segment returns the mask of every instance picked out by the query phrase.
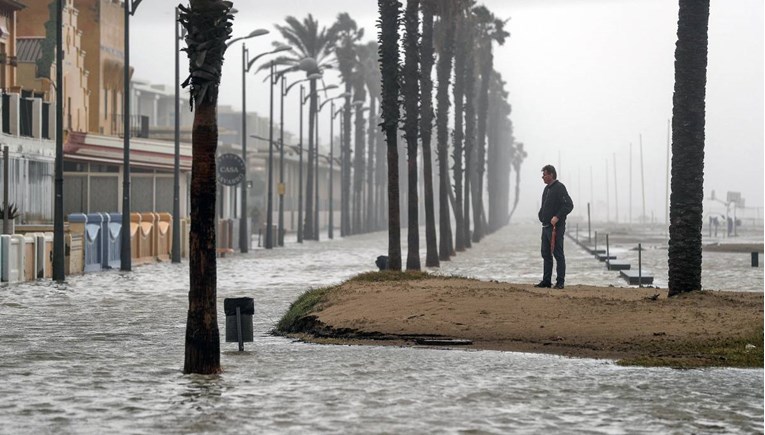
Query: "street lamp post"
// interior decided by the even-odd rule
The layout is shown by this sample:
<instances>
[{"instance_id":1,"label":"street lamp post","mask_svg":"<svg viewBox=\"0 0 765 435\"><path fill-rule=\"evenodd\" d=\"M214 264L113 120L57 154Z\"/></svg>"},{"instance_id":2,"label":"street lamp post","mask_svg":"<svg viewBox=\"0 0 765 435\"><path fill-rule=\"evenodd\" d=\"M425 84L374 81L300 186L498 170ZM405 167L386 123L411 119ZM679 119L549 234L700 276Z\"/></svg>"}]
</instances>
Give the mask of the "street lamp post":
<instances>
[{"instance_id":1,"label":"street lamp post","mask_svg":"<svg viewBox=\"0 0 765 435\"><path fill-rule=\"evenodd\" d=\"M185 34L185 28L179 24L180 9L175 6L175 97L174 102L175 106L174 133L174 171L173 194L173 218L171 259L173 263L181 263L180 232L180 126L180 41Z\"/></svg>"},{"instance_id":2,"label":"street lamp post","mask_svg":"<svg viewBox=\"0 0 765 435\"><path fill-rule=\"evenodd\" d=\"M298 153L299 157L298 172L299 172L298 189L298 208L297 243L303 243L303 229L302 225L303 215L303 115L304 111L303 107L305 102L305 88L301 83L300 88L299 103L300 101L299 128L299 149ZM283 97L286 97L292 87L300 83L316 78L320 78L322 74L312 74L303 79L295 81L284 89Z\"/></svg>"},{"instance_id":3,"label":"street lamp post","mask_svg":"<svg viewBox=\"0 0 765 435\"><path fill-rule=\"evenodd\" d=\"M280 96L280 146L279 150L280 154L279 183L278 191L279 197L278 235L277 240L278 246L284 246L284 195L285 191L284 176L284 107L285 85L285 75L281 75Z\"/></svg>"},{"instance_id":4,"label":"street lamp post","mask_svg":"<svg viewBox=\"0 0 765 435\"><path fill-rule=\"evenodd\" d=\"M270 63L269 81L270 93L269 118L269 137L268 160L267 200L266 240L265 247L267 249L273 249L273 236L272 232L273 218L272 214L273 181L273 101L274 75L275 65L273 60Z\"/></svg>"},{"instance_id":5,"label":"street lamp post","mask_svg":"<svg viewBox=\"0 0 765 435\"><path fill-rule=\"evenodd\" d=\"M64 231L63 198L63 74L63 26L59 24L56 28L56 129L55 159L54 168L55 173L54 188L54 235L53 258L53 280L60 283L65 281L65 254ZM64 5L64 0L57 0L57 23L63 23ZM7 206L3 209L8 212L9 208Z\"/></svg>"},{"instance_id":6,"label":"street lamp post","mask_svg":"<svg viewBox=\"0 0 765 435\"><path fill-rule=\"evenodd\" d=\"M247 202L248 197L247 180L248 159L247 158L247 121L246 98L246 76L254 64L260 57L282 51L291 49L286 46L280 46L273 50L258 55L249 60L249 51L243 43L242 45L242 145L242 158L245 164L245 168L241 185L241 208L239 234L239 244L241 253L248 253L251 241L249 229L248 208ZM233 39L228 45L240 39L246 39L267 34L270 32L265 29L258 29L250 33L247 37Z\"/></svg>"},{"instance_id":7,"label":"street lamp post","mask_svg":"<svg viewBox=\"0 0 765 435\"><path fill-rule=\"evenodd\" d=\"M332 202L333 196L332 188L333 152L334 142L333 138L334 134L334 119L336 115L334 108L334 100L340 98L344 98L348 96L347 92L328 99L320 104L317 111L317 116L326 104L330 102L330 158L329 156L330 170L328 184L328 238L333 239L333 216L332 218L333 208ZM316 212L317 230L318 235L318 211ZM317 187L318 185L318 162L316 167L317 175ZM317 123L317 145L318 143L318 121ZM318 188L316 200L318 206ZM317 147L317 162L318 160L318 145ZM329 89L330 87L324 88Z\"/></svg>"},{"instance_id":8,"label":"street lamp post","mask_svg":"<svg viewBox=\"0 0 765 435\"><path fill-rule=\"evenodd\" d=\"M123 77L123 199L121 235L121 262L120 269L123 271L130 271L132 267L130 235L130 106L131 102L130 93L130 59L129 26L130 16L134 14L136 9L142 0L124 1L124 54ZM63 110L63 107L58 107L57 110Z\"/></svg>"},{"instance_id":9,"label":"street lamp post","mask_svg":"<svg viewBox=\"0 0 765 435\"><path fill-rule=\"evenodd\" d=\"M328 238L333 239L333 179L334 147L334 120L337 115L343 111L343 107L340 107L335 113L334 106L334 101L331 104L330 139L330 161L329 184L329 219ZM342 136L342 129L341 134Z\"/></svg>"}]
</instances>

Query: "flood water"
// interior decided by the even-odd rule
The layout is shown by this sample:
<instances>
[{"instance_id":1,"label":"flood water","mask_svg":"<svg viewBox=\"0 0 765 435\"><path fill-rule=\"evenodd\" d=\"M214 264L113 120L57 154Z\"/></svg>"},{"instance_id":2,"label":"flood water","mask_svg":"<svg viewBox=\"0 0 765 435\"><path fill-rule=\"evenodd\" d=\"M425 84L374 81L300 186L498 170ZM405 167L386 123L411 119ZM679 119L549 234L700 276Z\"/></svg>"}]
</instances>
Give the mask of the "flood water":
<instances>
[{"instance_id":1,"label":"flood water","mask_svg":"<svg viewBox=\"0 0 765 435\"><path fill-rule=\"evenodd\" d=\"M222 376L182 375L189 265L160 264L137 267L131 274L114 271L70 277L63 286L45 282L0 287L0 433L316 433L547 433L763 433L763 369L719 369L690 370L623 368L607 360L577 359L534 354L412 348L311 345L273 336L269 333L291 302L306 289L334 284L360 272L374 269L374 258L387 250L386 232L332 241L313 242L220 259L218 265L219 327L224 337L223 298L248 296L256 299L255 342L245 344L246 352L237 352L237 343L222 343ZM526 224L507 227L446 264L437 272L524 283L540 280L539 228ZM567 240L569 267L568 284L625 285L599 263ZM715 278L730 268L730 257L704 256L704 288L727 288L727 278ZM743 268L736 272L746 290L762 292L762 269ZM666 248L644 250L643 259L654 267L666 261Z\"/></svg>"}]
</instances>

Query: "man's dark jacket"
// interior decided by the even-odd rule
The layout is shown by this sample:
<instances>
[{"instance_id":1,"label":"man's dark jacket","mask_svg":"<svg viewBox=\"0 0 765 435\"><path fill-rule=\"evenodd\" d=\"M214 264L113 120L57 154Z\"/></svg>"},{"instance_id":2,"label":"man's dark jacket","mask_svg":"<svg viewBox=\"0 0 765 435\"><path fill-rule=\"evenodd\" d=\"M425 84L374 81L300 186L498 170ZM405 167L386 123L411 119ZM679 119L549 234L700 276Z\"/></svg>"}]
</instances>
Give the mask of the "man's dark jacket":
<instances>
[{"instance_id":1,"label":"man's dark jacket","mask_svg":"<svg viewBox=\"0 0 765 435\"><path fill-rule=\"evenodd\" d=\"M565 224L565 220L567 216L573 209L573 202L569 195L565 186L559 181L555 180L544 188L542 198L541 207L538 214L539 219L543 226L549 225L553 216L557 216L560 221Z\"/></svg>"}]
</instances>

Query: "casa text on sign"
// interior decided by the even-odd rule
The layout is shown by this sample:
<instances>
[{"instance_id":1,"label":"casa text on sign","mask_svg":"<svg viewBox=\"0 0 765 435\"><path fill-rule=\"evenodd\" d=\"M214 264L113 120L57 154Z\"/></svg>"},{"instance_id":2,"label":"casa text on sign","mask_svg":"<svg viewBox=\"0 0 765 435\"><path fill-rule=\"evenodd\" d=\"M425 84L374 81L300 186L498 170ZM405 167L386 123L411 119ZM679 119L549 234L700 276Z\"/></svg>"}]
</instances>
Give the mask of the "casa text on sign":
<instances>
[{"instance_id":1,"label":"casa text on sign","mask_svg":"<svg viewBox=\"0 0 765 435\"><path fill-rule=\"evenodd\" d=\"M216 162L217 170L217 179L219 183L228 186L234 186L242 182L245 176L245 164L243 159L238 155L229 153L219 155Z\"/></svg>"}]
</instances>

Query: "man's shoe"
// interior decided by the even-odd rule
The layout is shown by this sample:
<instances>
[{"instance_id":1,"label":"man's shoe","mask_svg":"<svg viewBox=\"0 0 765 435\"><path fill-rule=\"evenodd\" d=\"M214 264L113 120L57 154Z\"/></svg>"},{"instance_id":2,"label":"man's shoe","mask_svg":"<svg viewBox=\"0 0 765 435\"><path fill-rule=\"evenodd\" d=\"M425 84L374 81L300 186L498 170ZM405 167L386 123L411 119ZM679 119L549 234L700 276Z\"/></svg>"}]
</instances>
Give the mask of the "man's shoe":
<instances>
[{"instance_id":1,"label":"man's shoe","mask_svg":"<svg viewBox=\"0 0 765 435\"><path fill-rule=\"evenodd\" d=\"M549 288L552 286L551 283L542 281L535 285L534 286L534 287L539 288Z\"/></svg>"},{"instance_id":2,"label":"man's shoe","mask_svg":"<svg viewBox=\"0 0 765 435\"><path fill-rule=\"evenodd\" d=\"M562 283L558 283L552 288L557 289L564 289L564 284Z\"/></svg>"}]
</instances>

